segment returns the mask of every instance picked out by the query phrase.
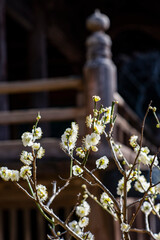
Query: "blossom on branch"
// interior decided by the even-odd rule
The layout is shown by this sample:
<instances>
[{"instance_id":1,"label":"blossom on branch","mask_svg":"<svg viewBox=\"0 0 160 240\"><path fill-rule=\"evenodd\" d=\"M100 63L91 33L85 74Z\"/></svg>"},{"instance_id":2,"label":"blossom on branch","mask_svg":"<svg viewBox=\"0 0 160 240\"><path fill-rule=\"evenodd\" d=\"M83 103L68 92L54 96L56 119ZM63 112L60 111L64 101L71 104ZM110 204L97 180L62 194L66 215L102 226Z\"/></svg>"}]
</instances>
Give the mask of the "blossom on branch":
<instances>
[{"instance_id":1,"label":"blossom on branch","mask_svg":"<svg viewBox=\"0 0 160 240\"><path fill-rule=\"evenodd\" d=\"M106 169L108 165L109 161L109 159L105 156L102 157L97 160L96 161L96 167L99 169Z\"/></svg>"},{"instance_id":2,"label":"blossom on branch","mask_svg":"<svg viewBox=\"0 0 160 240\"><path fill-rule=\"evenodd\" d=\"M83 173L83 169L78 166L79 165L74 165L72 169L73 170L73 174L74 176L78 176Z\"/></svg>"}]
</instances>

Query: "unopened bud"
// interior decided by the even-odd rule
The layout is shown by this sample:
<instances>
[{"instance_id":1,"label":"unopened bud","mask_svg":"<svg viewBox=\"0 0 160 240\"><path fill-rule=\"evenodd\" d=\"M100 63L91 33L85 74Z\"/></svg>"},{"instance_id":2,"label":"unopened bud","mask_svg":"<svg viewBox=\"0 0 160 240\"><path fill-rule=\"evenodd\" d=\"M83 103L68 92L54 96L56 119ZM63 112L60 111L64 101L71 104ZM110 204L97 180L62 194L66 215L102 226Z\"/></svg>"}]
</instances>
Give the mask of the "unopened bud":
<instances>
[{"instance_id":1,"label":"unopened bud","mask_svg":"<svg viewBox=\"0 0 160 240\"><path fill-rule=\"evenodd\" d=\"M86 189L86 185L84 183L82 186L83 189Z\"/></svg>"}]
</instances>

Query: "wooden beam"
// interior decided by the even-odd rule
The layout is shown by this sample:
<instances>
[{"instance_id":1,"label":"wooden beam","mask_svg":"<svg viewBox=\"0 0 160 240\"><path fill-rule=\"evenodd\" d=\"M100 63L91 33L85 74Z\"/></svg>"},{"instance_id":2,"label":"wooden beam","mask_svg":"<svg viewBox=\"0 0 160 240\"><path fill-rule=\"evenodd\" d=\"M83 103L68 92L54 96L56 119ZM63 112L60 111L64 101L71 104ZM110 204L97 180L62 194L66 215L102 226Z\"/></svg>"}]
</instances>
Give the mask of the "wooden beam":
<instances>
[{"instance_id":1,"label":"wooden beam","mask_svg":"<svg viewBox=\"0 0 160 240\"><path fill-rule=\"evenodd\" d=\"M7 159L7 163L11 163L13 159L19 161L19 157L21 153L24 149L24 147L21 140L9 140L5 141L0 141L0 153L1 159ZM41 144L45 150L45 156L46 158L50 158L52 157L60 159L61 158L66 158L66 155L62 150L60 146L60 139L52 138L43 138L40 140ZM12 163L15 164L15 162ZM8 151L9 148L9 153Z\"/></svg>"},{"instance_id":2,"label":"wooden beam","mask_svg":"<svg viewBox=\"0 0 160 240\"><path fill-rule=\"evenodd\" d=\"M70 39L66 32L63 31L60 27L53 23L51 25L47 27L47 36L51 43L52 44L64 55L65 55L70 62L80 62L82 59L82 55L78 48L77 47L72 39Z\"/></svg>"},{"instance_id":3,"label":"wooden beam","mask_svg":"<svg viewBox=\"0 0 160 240\"><path fill-rule=\"evenodd\" d=\"M32 30L33 28L34 23L33 22L33 15L31 10L28 5L27 5L25 1L21 0L6 0L6 5L7 13L20 24L26 29L28 30Z\"/></svg>"},{"instance_id":4,"label":"wooden beam","mask_svg":"<svg viewBox=\"0 0 160 240\"><path fill-rule=\"evenodd\" d=\"M40 113L42 117L41 122L57 121L61 121L72 120L86 116L85 115L85 108L77 108L71 107L69 108L56 108L38 109L20 110L6 111L0 112L0 124L4 124L3 125L7 124L11 124L30 123L34 123L38 112L40 112Z\"/></svg>"},{"instance_id":5,"label":"wooden beam","mask_svg":"<svg viewBox=\"0 0 160 240\"><path fill-rule=\"evenodd\" d=\"M74 62L78 62L82 60L82 55L81 53L72 40L68 38L67 33L64 32L60 27L53 23L49 26L47 26L47 36L51 43L52 44L56 47L57 47L60 52L67 57L69 61ZM21 0L17 0L11 1L13 0L7 0L7 13L29 31L34 30L35 24L34 20L33 19L33 14L31 10L25 2Z\"/></svg>"},{"instance_id":6,"label":"wooden beam","mask_svg":"<svg viewBox=\"0 0 160 240\"><path fill-rule=\"evenodd\" d=\"M27 93L44 91L52 91L65 90L72 89L77 90L81 90L83 89L82 80L81 78L75 77L61 77L57 78L42 79L30 80L22 81L6 82L0 82L0 94L8 94Z\"/></svg>"}]
</instances>

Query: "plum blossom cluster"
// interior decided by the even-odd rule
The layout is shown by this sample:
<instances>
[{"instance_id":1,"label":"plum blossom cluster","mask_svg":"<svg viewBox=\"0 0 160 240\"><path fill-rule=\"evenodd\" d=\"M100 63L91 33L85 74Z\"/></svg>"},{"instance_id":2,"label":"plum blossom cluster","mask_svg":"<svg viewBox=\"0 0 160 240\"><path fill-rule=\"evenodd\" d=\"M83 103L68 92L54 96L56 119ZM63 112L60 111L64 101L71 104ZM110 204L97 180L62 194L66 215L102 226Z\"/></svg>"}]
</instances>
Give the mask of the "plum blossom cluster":
<instances>
[{"instance_id":1,"label":"plum blossom cluster","mask_svg":"<svg viewBox=\"0 0 160 240\"><path fill-rule=\"evenodd\" d=\"M32 132L26 132L22 134L21 139L22 137L22 142L24 147L29 147L31 148L31 152L30 152L23 150L20 156L20 160L23 164L23 165L18 172L18 170L13 170L9 169L6 167L1 167L0 170L0 174L1 178L5 181L9 181L9 180L17 182L21 179L26 180L28 180L32 178L33 172L32 166L36 159L41 159L44 155L45 151L43 147L39 143L35 141L39 140L42 136L42 129L39 127L37 127L38 122L41 117L38 115L36 124L33 127ZM46 187L40 184L36 186L35 186L39 200L43 202L47 200L48 195Z\"/></svg>"},{"instance_id":2,"label":"plum blossom cluster","mask_svg":"<svg viewBox=\"0 0 160 240\"><path fill-rule=\"evenodd\" d=\"M148 147L141 147L140 149L140 145L137 143L138 137L139 136L134 135L132 136L131 136L129 141L131 146L132 146L135 152L139 154L138 157L138 162L143 164L146 165L151 166L149 165L153 164L153 166L158 166L158 159L156 155L152 155L148 153L150 153L150 151Z\"/></svg>"},{"instance_id":3,"label":"plum blossom cluster","mask_svg":"<svg viewBox=\"0 0 160 240\"><path fill-rule=\"evenodd\" d=\"M160 205L159 201L160 193L160 181L154 182L152 176L154 167L160 170L158 154L153 155L149 148L143 145L143 127L141 136L132 135L128 141L133 151L135 158L132 163L124 157L122 146L114 140L114 127L116 123L116 116L114 112L114 106L119 103L114 100L111 106L107 107L99 104L100 96L93 96L93 102L94 106L93 113L86 117L86 125L89 129L89 133L82 137L80 146L76 146L79 135L79 127L76 122L72 122L70 128L67 128L61 137L61 146L63 150L70 158L70 174L68 179L63 179L65 183L61 187L57 187L56 180L53 184L53 192L51 197L49 198L46 186L37 183L37 178L36 171L37 167L36 162L44 156L45 152L39 141L42 136L42 131L38 124L40 118L39 114L31 132L26 132L22 134L22 142L24 147L30 148L30 151L23 150L20 156L20 160L23 165L20 170L11 170L6 167L0 167L0 177L5 181L13 181L34 201L44 217L48 221L52 236L48 235L48 239L55 240L64 240L67 231L71 237L77 240L94 240L96 236L88 230L90 220L89 216L92 206L88 203L90 198L104 210L108 212L119 224L119 228L121 232L122 240L130 240L130 232L146 233L155 240L160 240L160 233L153 233L150 227L150 223L149 218L152 213L160 220ZM60 218L51 207L51 204L54 204L54 199L75 179L81 179L83 183L83 196L81 202L78 197L77 203L64 222ZM110 165L111 160L113 162L121 175L120 180L117 182L116 197L111 192L97 176L96 172L105 172ZM138 215L139 211L143 212L145 216L145 221L146 229L139 229L133 228L135 220ZM105 140L112 154L97 156L100 143ZM140 194L140 198L136 201L131 202L127 199L132 188ZM156 115L156 108L149 106L147 111L152 110L157 122L157 127L160 128L160 123ZM21 178L28 183L29 191L25 189L18 183ZM149 169L149 178L146 178L141 170L142 165ZM135 213L130 214L130 210L133 205L136 209ZM64 230L64 232L56 231L59 224ZM94 187L100 189L97 191L93 191ZM92 165L88 165L89 161L91 161Z\"/></svg>"},{"instance_id":4,"label":"plum blossom cluster","mask_svg":"<svg viewBox=\"0 0 160 240\"><path fill-rule=\"evenodd\" d=\"M93 117L90 113L90 115L86 117L86 126L91 129L93 129L93 132L90 134L88 134L83 138L82 145L81 147L76 148L76 153L80 158L85 159L90 151L97 152L98 150L98 144L100 143L101 137L101 136L104 132L107 124L109 124L111 120L111 107L107 107L105 108L101 105L99 109L96 108L96 106L97 102L101 100L99 96L93 96L93 100L95 104L95 108L93 110ZM69 150L69 148L70 142L65 141L66 148ZM66 134L65 132L62 136L62 145L64 145L64 141L63 139Z\"/></svg>"},{"instance_id":5,"label":"plum blossom cluster","mask_svg":"<svg viewBox=\"0 0 160 240\"><path fill-rule=\"evenodd\" d=\"M78 133L78 129L79 129L77 124L74 122L72 122L71 127L72 128L67 128L61 138L61 144L62 148L64 151L68 151L70 153L75 148L76 140L77 142Z\"/></svg>"},{"instance_id":6,"label":"plum blossom cluster","mask_svg":"<svg viewBox=\"0 0 160 240\"><path fill-rule=\"evenodd\" d=\"M70 222L69 223L70 228L78 235L83 239L89 240L93 240L95 239L93 234L89 231L85 232L85 227L87 227L89 223L89 219L88 216L91 210L90 206L86 200L88 197L87 193L84 191L83 199L80 204L76 207L76 212L75 210L77 217L78 215L79 221L75 220L74 220ZM86 187L85 185L81 186L85 189Z\"/></svg>"},{"instance_id":7,"label":"plum blossom cluster","mask_svg":"<svg viewBox=\"0 0 160 240\"><path fill-rule=\"evenodd\" d=\"M148 147L143 147L141 143L138 143L138 136L134 135L130 137L129 142L136 155L135 160L133 164L129 163L123 154L121 149L121 145L115 142L112 136L113 129L116 117L114 117L114 106L115 102L109 107L105 108L101 105L99 109L97 108L97 104L100 100L100 96L93 96L94 105L93 114L86 117L86 126L92 130L92 132L84 137L82 142L82 146L76 148L75 143L77 139L77 134L72 149L73 150L75 149L76 154L82 161L81 163L73 157L73 151L71 158L74 164L71 165L74 176L84 178L85 169L89 156L90 151L97 152L101 139L101 135L104 134L113 154L113 158L122 176L117 185L117 194L120 199L117 206L117 202L113 195L106 189L101 195L99 200L86 188L87 194L101 206L117 220L119 221L123 239L129 239L129 234L132 229L132 225L134 222L138 211L129 221L125 215L129 208L127 201L128 194L132 187L137 191L145 196L140 203L139 209L148 217L152 213L160 217L160 204L156 204L157 197L160 193L160 183L152 184L152 177L150 174L150 179L146 179L140 170L141 164L146 165L152 173L152 169L155 167L159 168L159 161L157 155L152 155ZM109 160L106 156L102 156L95 161L96 168L93 170L105 170L109 164ZM81 234L80 224L74 220L70 224L74 230ZM160 234L155 234L149 229L149 223L146 227L149 234L154 239L159 239ZM70 141L65 141L65 145L68 152L70 152ZM83 217L77 212L81 208L85 212L81 205L79 206L76 212L79 217ZM106 125L109 124L109 130L106 132ZM62 136L62 142L64 138L65 132ZM103 190L106 188L102 185ZM135 204L136 203L132 203L131 206Z\"/></svg>"}]
</instances>

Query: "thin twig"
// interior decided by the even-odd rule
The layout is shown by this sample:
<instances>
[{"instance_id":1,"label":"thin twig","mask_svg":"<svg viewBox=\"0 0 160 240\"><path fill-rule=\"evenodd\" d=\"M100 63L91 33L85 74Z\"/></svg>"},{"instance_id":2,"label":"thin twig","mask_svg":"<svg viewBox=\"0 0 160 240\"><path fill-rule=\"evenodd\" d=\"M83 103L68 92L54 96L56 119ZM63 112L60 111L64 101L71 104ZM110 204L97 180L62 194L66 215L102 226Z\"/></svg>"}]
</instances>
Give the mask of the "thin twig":
<instances>
[{"instance_id":1,"label":"thin twig","mask_svg":"<svg viewBox=\"0 0 160 240\"><path fill-rule=\"evenodd\" d=\"M15 182L15 183L27 196L33 200L34 200L34 197L31 196L26 189L23 188L19 183Z\"/></svg>"},{"instance_id":2,"label":"thin twig","mask_svg":"<svg viewBox=\"0 0 160 240\"><path fill-rule=\"evenodd\" d=\"M65 221L65 225L68 224L68 223L70 219L74 213L76 209L76 207L77 207L79 203L79 199L81 194L79 193L77 197L77 201L75 205L70 213Z\"/></svg>"},{"instance_id":3,"label":"thin twig","mask_svg":"<svg viewBox=\"0 0 160 240\"><path fill-rule=\"evenodd\" d=\"M47 204L47 206L48 208L56 197L57 196L59 195L61 191L65 189L69 184L71 179L69 178L68 180L57 192L52 195Z\"/></svg>"},{"instance_id":4,"label":"thin twig","mask_svg":"<svg viewBox=\"0 0 160 240\"><path fill-rule=\"evenodd\" d=\"M127 181L128 180L137 162L137 160L140 154L142 146L143 141L144 129L146 119L149 112L152 101L151 100L150 104L149 104L143 120L142 125L141 132L140 147L138 152L136 156L133 164L127 177Z\"/></svg>"}]
</instances>

